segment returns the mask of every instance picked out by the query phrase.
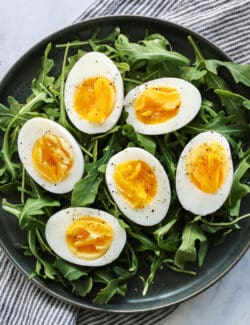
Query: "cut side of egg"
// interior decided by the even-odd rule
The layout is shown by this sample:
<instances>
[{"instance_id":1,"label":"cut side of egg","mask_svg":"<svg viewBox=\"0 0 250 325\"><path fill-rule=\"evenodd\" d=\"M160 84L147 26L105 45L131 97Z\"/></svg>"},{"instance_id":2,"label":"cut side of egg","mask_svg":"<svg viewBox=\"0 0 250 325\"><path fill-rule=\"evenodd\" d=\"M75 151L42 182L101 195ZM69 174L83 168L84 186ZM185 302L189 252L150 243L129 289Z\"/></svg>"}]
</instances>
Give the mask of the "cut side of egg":
<instances>
[{"instance_id":1,"label":"cut side of egg","mask_svg":"<svg viewBox=\"0 0 250 325\"><path fill-rule=\"evenodd\" d=\"M127 148L113 156L108 162L106 170L106 182L110 193L116 203L125 216L135 223L145 226L151 226L160 222L166 215L169 208L171 194L168 177L163 167L157 159L150 153L140 148Z\"/></svg>"},{"instance_id":2,"label":"cut side of egg","mask_svg":"<svg viewBox=\"0 0 250 325\"><path fill-rule=\"evenodd\" d=\"M128 112L127 123L132 125L136 131L142 134L156 135L169 133L181 128L193 120L199 111L201 104L201 95L198 89L190 83L182 79L176 78L162 78L158 79L152 80L134 88L127 94L124 101L125 109Z\"/></svg>"},{"instance_id":3,"label":"cut side of egg","mask_svg":"<svg viewBox=\"0 0 250 325\"><path fill-rule=\"evenodd\" d=\"M80 180L83 174L84 168L84 159L80 147L72 135L62 126L55 122L45 118L34 118L27 121L20 130L18 137L18 153L21 161L28 174L41 186L48 191L59 194L66 193L72 190L76 182Z\"/></svg>"},{"instance_id":4,"label":"cut side of egg","mask_svg":"<svg viewBox=\"0 0 250 325\"><path fill-rule=\"evenodd\" d=\"M217 211L225 202L230 192L233 180L233 164L229 145L226 139L219 133L212 131L208 131L200 134L193 138L185 147L179 159L176 174L176 189L178 198L184 209L185 209L195 214L203 216Z\"/></svg>"},{"instance_id":5,"label":"cut side of egg","mask_svg":"<svg viewBox=\"0 0 250 325\"><path fill-rule=\"evenodd\" d=\"M123 88L123 83L121 75L115 64L104 54L97 52L89 52L79 59L70 71L65 84L64 98L67 114L74 126L83 132L90 134L104 133L113 127L119 119L122 110L124 97Z\"/></svg>"},{"instance_id":6,"label":"cut side of egg","mask_svg":"<svg viewBox=\"0 0 250 325\"><path fill-rule=\"evenodd\" d=\"M124 247L126 242L126 232L119 224L118 220L113 216L104 211L90 208L80 207L74 207L61 210L50 217L46 225L45 234L48 243L54 252L62 258L67 261L75 264L94 267L106 265L118 258Z\"/></svg>"}]
</instances>

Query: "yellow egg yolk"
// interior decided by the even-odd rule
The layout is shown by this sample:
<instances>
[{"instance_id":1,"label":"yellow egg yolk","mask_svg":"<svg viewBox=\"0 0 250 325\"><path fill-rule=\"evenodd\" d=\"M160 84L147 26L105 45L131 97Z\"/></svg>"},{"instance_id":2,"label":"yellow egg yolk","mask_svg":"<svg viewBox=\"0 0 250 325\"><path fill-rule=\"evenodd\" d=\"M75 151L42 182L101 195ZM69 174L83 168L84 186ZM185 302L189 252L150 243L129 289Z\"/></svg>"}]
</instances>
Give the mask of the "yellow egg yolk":
<instances>
[{"instance_id":1,"label":"yellow egg yolk","mask_svg":"<svg viewBox=\"0 0 250 325\"><path fill-rule=\"evenodd\" d=\"M143 91L143 92L134 102L134 106L136 115L138 119L142 122L146 124L155 124L162 123L172 118L178 114L179 108L181 104L181 97L179 93L175 88L163 87L151 87Z\"/></svg>"},{"instance_id":2,"label":"yellow egg yolk","mask_svg":"<svg viewBox=\"0 0 250 325\"><path fill-rule=\"evenodd\" d=\"M122 196L128 203L132 208L142 208L149 204L157 193L157 180L155 174L153 170L148 164L141 160L132 160L122 163L118 164L115 169L114 178L116 185L118 190Z\"/></svg>"},{"instance_id":3,"label":"yellow egg yolk","mask_svg":"<svg viewBox=\"0 0 250 325\"><path fill-rule=\"evenodd\" d=\"M186 170L189 177L192 183L202 191L208 193L214 193L218 191L224 182L228 174L229 170L229 165L225 148L221 144L217 142L210 142L201 144L192 149L188 154L186 158Z\"/></svg>"},{"instance_id":4,"label":"yellow egg yolk","mask_svg":"<svg viewBox=\"0 0 250 325\"><path fill-rule=\"evenodd\" d=\"M84 80L84 82L76 87L74 98L74 107L79 116L84 119L90 122L98 124L102 124L108 117L112 112L114 108L116 100L116 91L113 83L108 79L104 77L95 77Z\"/></svg>"},{"instance_id":5,"label":"yellow egg yolk","mask_svg":"<svg viewBox=\"0 0 250 325\"><path fill-rule=\"evenodd\" d=\"M33 148L32 155L33 163L35 168L43 178L53 183L58 183L66 179L70 172L72 168L73 164L73 156L71 147L65 139L56 135L48 133L37 139Z\"/></svg>"},{"instance_id":6,"label":"yellow egg yolk","mask_svg":"<svg viewBox=\"0 0 250 325\"><path fill-rule=\"evenodd\" d=\"M66 238L67 244L70 250L73 254L79 258L89 260L93 260L98 258L105 254L109 248L113 239L114 235L113 229L111 225L105 220L101 218L90 216L82 216L69 225L66 230Z\"/></svg>"}]
</instances>

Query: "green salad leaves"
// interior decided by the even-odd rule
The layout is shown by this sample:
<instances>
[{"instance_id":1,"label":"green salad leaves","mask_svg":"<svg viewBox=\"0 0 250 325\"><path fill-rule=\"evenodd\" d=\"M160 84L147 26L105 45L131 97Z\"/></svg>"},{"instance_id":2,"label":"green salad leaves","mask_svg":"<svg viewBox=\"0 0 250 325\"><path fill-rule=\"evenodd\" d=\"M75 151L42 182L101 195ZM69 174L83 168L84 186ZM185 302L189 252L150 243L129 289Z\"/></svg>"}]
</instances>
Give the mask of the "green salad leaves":
<instances>
[{"instance_id":1,"label":"green salad leaves","mask_svg":"<svg viewBox=\"0 0 250 325\"><path fill-rule=\"evenodd\" d=\"M241 200L250 193L249 177L250 151L246 149L246 136L250 134L247 118L250 107L250 100L236 91L238 83L250 88L250 66L221 61L211 58L205 58L198 45L190 35L188 40L196 58L194 62L182 54L172 50L172 46L164 36L159 34L152 34L137 42L132 41L117 28L104 38L98 38L98 30L87 40L74 40L66 44L48 45L42 58L41 69L31 85L31 93L24 104L10 96L5 104L0 104L0 129L4 137L1 150L0 183L0 191L3 195L2 209L16 217L22 230L27 233L27 243L21 243L24 254L35 260L35 268L30 277L38 276L52 281L56 281L69 288L77 295L84 297L89 294L94 303L101 304L107 303L115 296L125 296L130 284L130 279L136 277L141 279L141 294L146 295L158 271L165 267L174 272L195 275L203 265L209 248L222 243L231 232L240 228L239 222L250 215L241 213ZM90 50L102 52L111 58L122 74L126 92L138 85L149 80L162 77L175 77L182 78L196 85L202 94L202 105L199 113L193 121L180 130L161 136L146 136L137 133L132 126L125 123L126 115L124 111L117 125L104 134L93 136L82 133L73 127L66 116L63 95L65 81L70 70L80 57ZM193 215L183 209L177 199L175 189L175 173L179 156L187 142L196 135L207 130L214 130L224 135L230 143L235 167L233 185L230 195L223 207L215 213L204 217ZM137 146L143 148L158 158L166 170L170 180L172 190L170 209L167 216L160 224L153 227L140 227L127 220L109 194L104 179L107 161L117 152L128 146ZM68 263L56 255L47 244L45 237L45 226L49 217L58 210L70 206L90 206L107 211L116 217L127 233L127 244L120 257L110 265L98 268L82 267ZM70 131L76 139L85 156L86 167L84 176L75 186L72 193L64 195L52 195L40 188L25 171L17 157L17 138L19 130L27 120L37 116L42 116L58 122ZM62 67L53 61L53 50L62 51ZM12 198L11 193L18 193L19 197ZM224 73L228 73L227 82L223 77Z\"/></svg>"}]
</instances>

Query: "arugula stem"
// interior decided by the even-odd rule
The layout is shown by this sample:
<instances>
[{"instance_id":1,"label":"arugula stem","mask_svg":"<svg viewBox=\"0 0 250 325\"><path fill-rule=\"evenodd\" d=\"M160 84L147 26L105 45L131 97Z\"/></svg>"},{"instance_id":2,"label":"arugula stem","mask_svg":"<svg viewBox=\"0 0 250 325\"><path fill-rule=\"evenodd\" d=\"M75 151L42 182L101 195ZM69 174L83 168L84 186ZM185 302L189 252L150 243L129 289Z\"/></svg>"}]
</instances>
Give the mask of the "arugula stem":
<instances>
[{"instance_id":1,"label":"arugula stem","mask_svg":"<svg viewBox=\"0 0 250 325\"><path fill-rule=\"evenodd\" d=\"M169 154L167 150L167 146L166 145L164 146L158 136L155 136L157 143L160 149L161 154L164 156L166 162L167 168L171 178L172 179L174 180L175 176L176 167L175 166L173 163L173 160Z\"/></svg>"},{"instance_id":2,"label":"arugula stem","mask_svg":"<svg viewBox=\"0 0 250 325\"><path fill-rule=\"evenodd\" d=\"M85 147L79 144L80 147L82 151L92 158L93 158L93 157L92 153L88 151Z\"/></svg>"},{"instance_id":3,"label":"arugula stem","mask_svg":"<svg viewBox=\"0 0 250 325\"><path fill-rule=\"evenodd\" d=\"M105 195L107 199L111 204L112 205L115 207L117 207L115 202L111 199L111 196L110 196L108 191L107 191L106 187L103 187L103 190Z\"/></svg>"},{"instance_id":4,"label":"arugula stem","mask_svg":"<svg viewBox=\"0 0 250 325\"><path fill-rule=\"evenodd\" d=\"M40 246L50 253L51 255L56 256L50 248L43 239L38 229L35 230L37 238L39 242Z\"/></svg>"},{"instance_id":5,"label":"arugula stem","mask_svg":"<svg viewBox=\"0 0 250 325\"><path fill-rule=\"evenodd\" d=\"M86 41L72 42L73 43L67 42L69 43L56 44L56 48L67 48L72 47L72 48L76 47L80 47L85 45L89 45L89 41L90 40ZM95 43L96 44L98 44L102 42L102 40L93 40L91 41Z\"/></svg>"},{"instance_id":6,"label":"arugula stem","mask_svg":"<svg viewBox=\"0 0 250 325\"><path fill-rule=\"evenodd\" d=\"M197 59L199 59L201 61L205 60L205 59L200 49L193 39L191 35L190 34L187 38L189 42L193 48L194 51L197 57Z\"/></svg>"},{"instance_id":7,"label":"arugula stem","mask_svg":"<svg viewBox=\"0 0 250 325\"><path fill-rule=\"evenodd\" d=\"M240 217L239 217L234 220L230 222L224 222L218 223L210 222L204 219L201 219L202 222L209 225L214 226L220 226L225 227L229 226L229 227L239 222L239 221L247 218L250 217L250 213L244 215Z\"/></svg>"},{"instance_id":8,"label":"arugula stem","mask_svg":"<svg viewBox=\"0 0 250 325\"><path fill-rule=\"evenodd\" d=\"M49 96L50 97L53 99L55 99L55 95L53 94L52 93L52 92L45 87L41 82L40 84L39 84L41 88L42 88L44 92L46 92ZM58 101L57 98L56 101Z\"/></svg>"},{"instance_id":9,"label":"arugula stem","mask_svg":"<svg viewBox=\"0 0 250 325\"><path fill-rule=\"evenodd\" d=\"M25 198L25 170L23 165L22 167L22 176L21 191L21 203L24 204Z\"/></svg>"},{"instance_id":10,"label":"arugula stem","mask_svg":"<svg viewBox=\"0 0 250 325\"><path fill-rule=\"evenodd\" d=\"M51 86L49 86L49 90L52 95L53 93L55 97L59 97L60 96L60 92L56 90Z\"/></svg>"},{"instance_id":11,"label":"arugula stem","mask_svg":"<svg viewBox=\"0 0 250 325\"><path fill-rule=\"evenodd\" d=\"M162 265L162 256L160 256L155 259L151 265L150 270L149 276L148 277L144 283L144 288L142 294L144 297L147 293L149 288L152 283L156 273L160 268Z\"/></svg>"},{"instance_id":12,"label":"arugula stem","mask_svg":"<svg viewBox=\"0 0 250 325\"><path fill-rule=\"evenodd\" d=\"M122 79L127 82L131 82L135 84L140 85L142 84L142 81L139 81L135 79L127 78Z\"/></svg>"},{"instance_id":13,"label":"arugula stem","mask_svg":"<svg viewBox=\"0 0 250 325\"><path fill-rule=\"evenodd\" d=\"M93 154L93 162L94 164L97 160L98 156L98 141L97 139L94 143Z\"/></svg>"},{"instance_id":14,"label":"arugula stem","mask_svg":"<svg viewBox=\"0 0 250 325\"><path fill-rule=\"evenodd\" d=\"M6 205L4 205L4 200L6 199L3 199L2 204L2 209L5 211L9 212L9 213L14 215L19 219L20 219L21 213L22 212L18 209L17 209L14 207Z\"/></svg>"},{"instance_id":15,"label":"arugula stem","mask_svg":"<svg viewBox=\"0 0 250 325\"><path fill-rule=\"evenodd\" d=\"M66 125L66 117L64 103L64 92L65 74L65 70L66 62L68 54L69 48L69 43L68 43L65 49L63 61L62 66L61 82L60 93L60 108L59 123L65 127Z\"/></svg>"},{"instance_id":16,"label":"arugula stem","mask_svg":"<svg viewBox=\"0 0 250 325\"><path fill-rule=\"evenodd\" d=\"M89 144L87 149L89 152L92 151L94 144L94 142L90 142L90 144Z\"/></svg>"},{"instance_id":17,"label":"arugula stem","mask_svg":"<svg viewBox=\"0 0 250 325\"><path fill-rule=\"evenodd\" d=\"M176 272L185 273L191 275L195 275L198 273L196 272L191 270L181 269L177 267L173 264L173 261L174 260L166 258L168 259L163 260L163 263L170 269Z\"/></svg>"},{"instance_id":18,"label":"arugula stem","mask_svg":"<svg viewBox=\"0 0 250 325\"><path fill-rule=\"evenodd\" d=\"M40 93L26 104L21 108L19 112L16 116L17 116L17 118L21 115L25 113L31 109L33 105L45 98L44 97L45 93L42 92Z\"/></svg>"}]
</instances>

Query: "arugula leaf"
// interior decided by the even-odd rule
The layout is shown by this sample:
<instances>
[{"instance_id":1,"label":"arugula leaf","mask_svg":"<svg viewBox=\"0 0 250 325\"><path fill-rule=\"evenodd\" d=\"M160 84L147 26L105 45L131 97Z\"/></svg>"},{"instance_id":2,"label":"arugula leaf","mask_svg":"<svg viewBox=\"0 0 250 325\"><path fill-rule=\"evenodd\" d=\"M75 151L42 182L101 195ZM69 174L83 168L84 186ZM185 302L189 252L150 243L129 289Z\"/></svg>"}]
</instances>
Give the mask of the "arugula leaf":
<instances>
[{"instance_id":1,"label":"arugula leaf","mask_svg":"<svg viewBox=\"0 0 250 325\"><path fill-rule=\"evenodd\" d=\"M72 194L71 201L71 206L84 206L92 204L95 200L98 193L99 187L103 180L103 174L99 168L103 165L107 163L114 153L114 152L118 151L120 147L115 139L114 132L111 136L107 146L103 151L104 153L102 158L92 163L86 164L86 168L87 174L85 177L75 184Z\"/></svg>"},{"instance_id":2,"label":"arugula leaf","mask_svg":"<svg viewBox=\"0 0 250 325\"><path fill-rule=\"evenodd\" d=\"M16 163L12 162L12 157L14 153L13 150L11 153L11 150L9 140L11 138L11 134L13 127L15 127L17 122L21 125L27 120L22 118L26 115L26 113L31 111L35 106L37 109L37 105L43 103L50 101L51 100L47 98L47 94L44 92L37 92L35 96L24 105L20 106L15 102L15 109L19 108L19 110L17 114L10 120L8 125L6 128L3 139L3 143L1 153L2 151L2 156L6 169L10 174L12 178L12 180L15 180L17 171L20 167L19 164L14 164ZM13 104L13 97L11 100L12 106Z\"/></svg>"},{"instance_id":3,"label":"arugula leaf","mask_svg":"<svg viewBox=\"0 0 250 325\"><path fill-rule=\"evenodd\" d=\"M130 71L130 65L126 62L117 62L115 63L117 67L121 74L125 76L126 72Z\"/></svg>"},{"instance_id":4,"label":"arugula leaf","mask_svg":"<svg viewBox=\"0 0 250 325\"><path fill-rule=\"evenodd\" d=\"M14 204L9 202L5 199L2 200L2 209L16 216L19 220L20 226L22 229L32 227L30 228L35 228L37 227L41 229L43 229L45 225L45 224L44 220L40 220L34 217L34 216L38 215L42 215L45 213L44 211L47 207L52 206L58 206L60 205L58 201L50 199L51 198L40 198L36 199L28 198L25 204Z\"/></svg>"},{"instance_id":5,"label":"arugula leaf","mask_svg":"<svg viewBox=\"0 0 250 325\"><path fill-rule=\"evenodd\" d=\"M205 76L204 78L205 82L206 85L208 90L213 89L213 90L216 89L230 90L230 88L226 81L222 78L216 74L213 73L208 71Z\"/></svg>"},{"instance_id":6,"label":"arugula leaf","mask_svg":"<svg viewBox=\"0 0 250 325\"><path fill-rule=\"evenodd\" d=\"M250 100L246 99L248 100L244 100L243 102L243 106L249 110L250 110Z\"/></svg>"},{"instance_id":7,"label":"arugula leaf","mask_svg":"<svg viewBox=\"0 0 250 325\"><path fill-rule=\"evenodd\" d=\"M230 215L235 217L239 216L240 210L241 199L245 196L250 193L250 185L246 183L242 182L243 177L244 177L250 168L250 149L246 154L244 159L240 162L237 168L234 173L234 177L232 186L230 194L228 199L228 203L230 211Z\"/></svg>"},{"instance_id":8,"label":"arugula leaf","mask_svg":"<svg viewBox=\"0 0 250 325\"><path fill-rule=\"evenodd\" d=\"M227 69L231 74L234 79L235 82L238 83L240 82L245 85L249 87L250 87L250 65L242 65L232 62L227 62L216 60L205 60L204 62L206 67L208 71L213 72L211 73L216 74L218 73L218 69L219 67L223 67Z\"/></svg>"},{"instance_id":9,"label":"arugula leaf","mask_svg":"<svg viewBox=\"0 0 250 325\"><path fill-rule=\"evenodd\" d=\"M97 172L90 172L82 179L75 184L72 194L71 202L71 206L75 207L80 206L87 206L91 204L95 201L96 196L98 192L99 187L103 180L103 175Z\"/></svg>"},{"instance_id":10,"label":"arugula leaf","mask_svg":"<svg viewBox=\"0 0 250 325\"><path fill-rule=\"evenodd\" d=\"M37 218L34 216L44 215L45 213L44 209L47 207L51 207L60 206L60 204L58 201L48 198L44 197L38 199L28 198L24 205L22 212L19 218L19 222L21 229L28 229L39 228L43 229L45 225L44 221Z\"/></svg>"},{"instance_id":11,"label":"arugula leaf","mask_svg":"<svg viewBox=\"0 0 250 325\"><path fill-rule=\"evenodd\" d=\"M203 262L206 254L208 245L207 238L206 236L197 223L186 223L185 227L182 234L182 242L180 246L176 252L174 262L175 260L175 265L182 269L184 269L185 263L188 262L194 262L197 260L197 256L196 241L199 241L200 245L200 247L198 251L199 257L199 262L200 266Z\"/></svg>"},{"instance_id":12,"label":"arugula leaf","mask_svg":"<svg viewBox=\"0 0 250 325\"><path fill-rule=\"evenodd\" d=\"M159 61L169 60L177 64L182 65L189 65L189 59L183 55L177 52L170 51L165 48L168 43L164 37L155 36L153 39L148 38L148 39L140 42L139 44L137 43L130 42L126 36L121 33L117 38L115 42L115 47L118 53L122 60L126 62L130 65L134 65L140 61L144 60L148 61L148 60L152 61L161 62Z\"/></svg>"},{"instance_id":13,"label":"arugula leaf","mask_svg":"<svg viewBox=\"0 0 250 325\"><path fill-rule=\"evenodd\" d=\"M86 276L89 274L82 268L80 268L65 261L57 257L53 265L63 276L65 278L69 281L72 281L77 280L84 276Z\"/></svg>"},{"instance_id":14,"label":"arugula leaf","mask_svg":"<svg viewBox=\"0 0 250 325\"><path fill-rule=\"evenodd\" d=\"M62 80L63 79L65 80L67 77L70 71L73 67L76 62L85 54L86 54L86 52L80 49L79 49L76 54L69 57L68 58L68 64L65 63L64 71L60 75L55 82L54 81L53 87L56 91L60 91Z\"/></svg>"},{"instance_id":15,"label":"arugula leaf","mask_svg":"<svg viewBox=\"0 0 250 325\"><path fill-rule=\"evenodd\" d=\"M177 229L176 231L173 231L167 236L168 237L160 242L161 248L163 250L167 252L174 253L176 252L181 242L181 238L180 233Z\"/></svg>"},{"instance_id":16,"label":"arugula leaf","mask_svg":"<svg viewBox=\"0 0 250 325\"><path fill-rule=\"evenodd\" d=\"M122 128L122 134L135 143L149 152L154 155L155 153L156 148L156 144L153 139L152 137L145 135L140 134L135 131L133 127L134 126L127 124L129 125L123 125Z\"/></svg>"},{"instance_id":17,"label":"arugula leaf","mask_svg":"<svg viewBox=\"0 0 250 325\"><path fill-rule=\"evenodd\" d=\"M227 69L231 74L235 82L238 83L240 82L246 86L250 87L250 65L242 65L232 62L223 61L211 59L205 59L199 47L195 42L191 36L188 36L188 39L193 48L196 57L195 66L204 66L208 72L205 77L205 79L209 89L214 89L218 88L226 90L230 90L229 87L222 78L218 76L218 68L223 67Z\"/></svg>"},{"instance_id":18,"label":"arugula leaf","mask_svg":"<svg viewBox=\"0 0 250 325\"><path fill-rule=\"evenodd\" d=\"M217 246L223 243L226 238L233 230L234 229L227 229L219 233L215 234L216 235L212 238L212 242L213 246Z\"/></svg>"},{"instance_id":19,"label":"arugula leaf","mask_svg":"<svg viewBox=\"0 0 250 325\"><path fill-rule=\"evenodd\" d=\"M7 201L8 200L4 198L2 201L2 209L14 215L18 218L20 218L23 208L23 204L14 204Z\"/></svg>"},{"instance_id":20,"label":"arugula leaf","mask_svg":"<svg viewBox=\"0 0 250 325\"><path fill-rule=\"evenodd\" d=\"M9 106L9 108L4 105L0 103L0 129L3 131L5 131L9 124L19 111L21 109L21 105L16 101L16 99L10 96L7 99Z\"/></svg>"},{"instance_id":21,"label":"arugula leaf","mask_svg":"<svg viewBox=\"0 0 250 325\"><path fill-rule=\"evenodd\" d=\"M86 164L86 171L88 172L92 172L97 171L100 166L106 164L113 155L121 149L120 144L119 146L118 140L114 133L112 133L111 137L110 137L106 147L103 150L103 157L98 160L92 163L90 163Z\"/></svg>"},{"instance_id":22,"label":"arugula leaf","mask_svg":"<svg viewBox=\"0 0 250 325\"><path fill-rule=\"evenodd\" d=\"M37 78L32 81L32 85L31 87L34 91L34 89L43 90L43 86L45 88L47 88L53 83L55 78L51 76L49 76L49 74L54 66L54 61L48 57L52 47L52 45L53 44L49 43L46 48L43 55L41 63L41 68Z\"/></svg>"},{"instance_id":23,"label":"arugula leaf","mask_svg":"<svg viewBox=\"0 0 250 325\"><path fill-rule=\"evenodd\" d=\"M105 211L109 212L111 214L118 219L118 223L119 222L121 227L125 229L130 227L126 224L126 223L122 221L123 220L118 218L122 215L117 205L113 200L110 195L105 185L103 183L102 186L101 185L100 190L97 197L97 201L101 203L103 206Z\"/></svg>"},{"instance_id":24,"label":"arugula leaf","mask_svg":"<svg viewBox=\"0 0 250 325\"><path fill-rule=\"evenodd\" d=\"M60 205L59 201L51 199L51 198L44 197L42 198L36 199L28 198L26 202L25 203L21 216L21 218L26 216L29 215L29 216L38 215L44 214L44 210L42 210L46 207L55 206L60 206Z\"/></svg>"},{"instance_id":25,"label":"arugula leaf","mask_svg":"<svg viewBox=\"0 0 250 325\"><path fill-rule=\"evenodd\" d=\"M225 107L228 114L229 115L233 115L237 116L237 119L245 119L245 115L242 109L248 100L243 96L233 92L221 89L215 89L214 92L219 98L221 102L221 104Z\"/></svg>"},{"instance_id":26,"label":"arugula leaf","mask_svg":"<svg viewBox=\"0 0 250 325\"><path fill-rule=\"evenodd\" d=\"M167 258L163 260L163 264L164 264L170 269L176 272L183 273L191 275L196 275L197 273L197 272L190 270L185 269L177 267L175 264L174 260L171 258Z\"/></svg>"},{"instance_id":27,"label":"arugula leaf","mask_svg":"<svg viewBox=\"0 0 250 325\"><path fill-rule=\"evenodd\" d=\"M19 184L19 182L15 181L14 182L6 183L2 185L0 185L0 193L9 194L10 194L16 191Z\"/></svg>"},{"instance_id":28,"label":"arugula leaf","mask_svg":"<svg viewBox=\"0 0 250 325\"><path fill-rule=\"evenodd\" d=\"M173 151L169 148L167 143L165 143L158 137L156 137L157 143L160 150L160 154L159 159L163 165L167 170L169 176L172 181L174 181L175 177L176 168L177 164L176 158L174 155Z\"/></svg>"},{"instance_id":29,"label":"arugula leaf","mask_svg":"<svg viewBox=\"0 0 250 325\"><path fill-rule=\"evenodd\" d=\"M153 251L158 256L160 251L157 245L154 241L144 234L140 232L141 231L134 226L132 229L130 226L126 225L126 228L125 228L127 232L130 236L138 241L139 241L140 245L136 250L140 252L147 251ZM124 220L123 222L123 226L125 224Z\"/></svg>"},{"instance_id":30,"label":"arugula leaf","mask_svg":"<svg viewBox=\"0 0 250 325\"><path fill-rule=\"evenodd\" d=\"M46 279L50 279L55 280L56 278L57 272L53 265L42 258L40 256L37 249L37 245L36 232L33 230L29 230L28 233L28 243L30 251L32 254L37 260L37 264L35 269L35 273L40 276Z\"/></svg>"},{"instance_id":31,"label":"arugula leaf","mask_svg":"<svg viewBox=\"0 0 250 325\"><path fill-rule=\"evenodd\" d=\"M201 70L196 67L183 67L182 66L180 75L179 77L185 80L190 82L199 80L204 78L203 77L207 74L207 71L205 70Z\"/></svg>"},{"instance_id":32,"label":"arugula leaf","mask_svg":"<svg viewBox=\"0 0 250 325\"><path fill-rule=\"evenodd\" d=\"M102 53L105 54L105 55L113 58L117 56L117 52L114 48L109 45L105 44L96 44L91 40L90 39L89 44L93 51L97 51Z\"/></svg>"},{"instance_id":33,"label":"arugula leaf","mask_svg":"<svg viewBox=\"0 0 250 325\"><path fill-rule=\"evenodd\" d=\"M114 266L113 268L115 272L118 276L117 278L113 278L112 273L106 269L107 270L99 270L94 273L94 282L102 283L106 285L105 287L100 290L93 301L95 303L100 304L104 304L108 303L111 298L116 294L124 296L127 289L126 283L128 279L135 275L138 269L138 261L135 253L131 246L127 243L127 248L126 252L127 252L128 267L129 268L125 269L121 267Z\"/></svg>"},{"instance_id":34,"label":"arugula leaf","mask_svg":"<svg viewBox=\"0 0 250 325\"><path fill-rule=\"evenodd\" d=\"M86 277L71 281L71 283L73 287L73 292L77 295L81 297L85 297L92 289L93 285L93 281L91 277Z\"/></svg>"},{"instance_id":35,"label":"arugula leaf","mask_svg":"<svg viewBox=\"0 0 250 325\"><path fill-rule=\"evenodd\" d=\"M109 301L115 294L120 293L120 287L122 283L125 279L123 280L119 279L113 279L107 283L107 285L98 292L93 302L97 304L107 304Z\"/></svg>"},{"instance_id":36,"label":"arugula leaf","mask_svg":"<svg viewBox=\"0 0 250 325\"><path fill-rule=\"evenodd\" d=\"M206 123L202 124L197 120L195 120L188 125L183 130L186 134L190 134L195 135L205 131L209 131L212 130L221 133L227 138L230 136L238 137L242 137L249 132L246 124L236 120L234 116L226 117L224 111L220 111L215 118ZM232 124L232 121L236 121L237 122Z\"/></svg>"},{"instance_id":37,"label":"arugula leaf","mask_svg":"<svg viewBox=\"0 0 250 325\"><path fill-rule=\"evenodd\" d=\"M198 45L191 36L188 36L188 40L192 46L195 54L195 58L194 68L199 71L204 71L206 72L203 79L206 86L207 90L214 89L212 90L219 89L226 90L230 90L229 86L224 79L217 75L217 71L213 69L207 69L205 62L206 62L205 58L199 46Z\"/></svg>"},{"instance_id":38,"label":"arugula leaf","mask_svg":"<svg viewBox=\"0 0 250 325\"><path fill-rule=\"evenodd\" d=\"M177 249L180 243L179 232L172 232L170 235L169 233L173 228L175 224L176 224L180 217L180 209L177 209L179 210L173 212L172 217L167 220L166 224L156 229L153 233L159 247L164 250L170 252L175 252ZM167 238L164 237L168 234Z\"/></svg>"}]
</instances>

